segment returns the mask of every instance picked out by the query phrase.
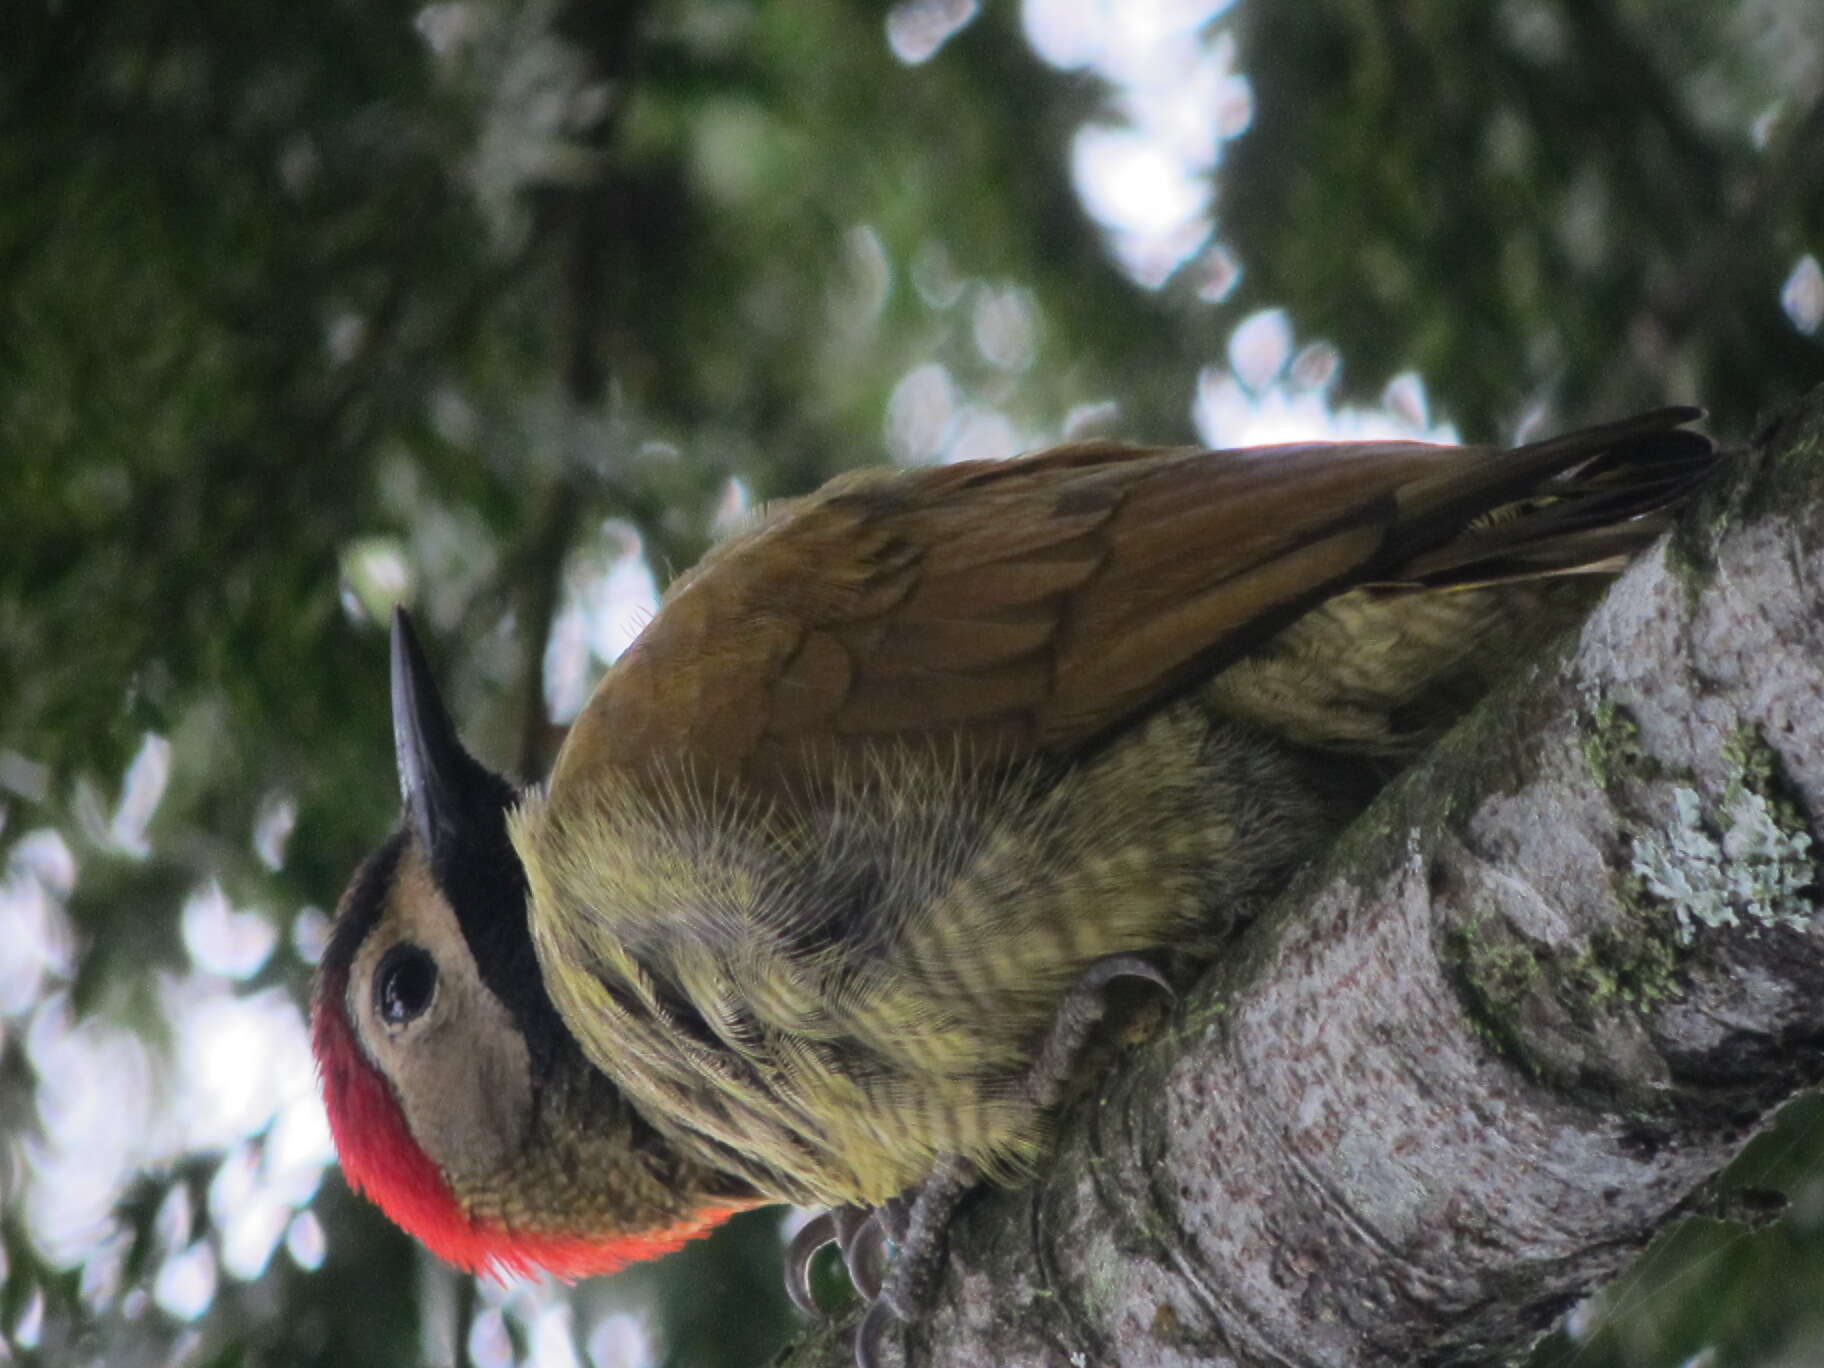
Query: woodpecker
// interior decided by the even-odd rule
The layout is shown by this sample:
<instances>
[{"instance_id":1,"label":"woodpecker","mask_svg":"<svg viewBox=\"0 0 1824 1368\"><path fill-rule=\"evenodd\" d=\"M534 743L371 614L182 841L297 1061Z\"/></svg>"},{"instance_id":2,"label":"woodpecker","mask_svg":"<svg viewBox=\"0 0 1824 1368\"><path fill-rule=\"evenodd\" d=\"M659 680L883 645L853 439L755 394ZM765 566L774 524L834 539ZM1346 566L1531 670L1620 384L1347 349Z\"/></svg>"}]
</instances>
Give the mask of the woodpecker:
<instances>
[{"instance_id":1,"label":"woodpecker","mask_svg":"<svg viewBox=\"0 0 1824 1368\"><path fill-rule=\"evenodd\" d=\"M1018 1182L1045 1153L1047 1125L1110 979L1163 979L1162 953L1208 959L1339 831L1384 780L1483 692L1502 664L1573 620L1717 459L1691 408L1674 408L1512 449L1392 441L1298 444L1223 451L1076 443L1009 460L854 473L768 513L681 577L570 729L546 784L516 788L464 750L405 613L392 632L392 707L404 818L343 895L313 995L313 1042L332 1131L348 1180L436 1254L464 1269L588 1276L667 1252L743 1209L783 1201L833 1209L793 1251L795 1292L814 1244L839 1236L865 1293L879 1292L857 1352L926 1297L949 1203L975 1181ZM900 1249L884 1289L862 1248L886 1233Z\"/></svg>"}]
</instances>

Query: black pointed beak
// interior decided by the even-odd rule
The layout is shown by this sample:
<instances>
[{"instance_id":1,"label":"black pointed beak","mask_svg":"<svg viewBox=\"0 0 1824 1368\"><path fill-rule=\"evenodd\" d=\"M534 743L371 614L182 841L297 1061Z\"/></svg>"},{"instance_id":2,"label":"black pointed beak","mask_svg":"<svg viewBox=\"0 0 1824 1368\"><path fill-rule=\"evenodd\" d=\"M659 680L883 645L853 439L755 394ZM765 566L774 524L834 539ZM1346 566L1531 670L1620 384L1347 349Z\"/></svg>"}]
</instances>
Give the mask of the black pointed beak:
<instances>
[{"instance_id":1,"label":"black pointed beak","mask_svg":"<svg viewBox=\"0 0 1824 1368\"><path fill-rule=\"evenodd\" d=\"M391 632L391 699L396 756L406 820L429 854L462 831L479 806L492 797L499 782L464 749L441 698L406 609L396 607Z\"/></svg>"}]
</instances>

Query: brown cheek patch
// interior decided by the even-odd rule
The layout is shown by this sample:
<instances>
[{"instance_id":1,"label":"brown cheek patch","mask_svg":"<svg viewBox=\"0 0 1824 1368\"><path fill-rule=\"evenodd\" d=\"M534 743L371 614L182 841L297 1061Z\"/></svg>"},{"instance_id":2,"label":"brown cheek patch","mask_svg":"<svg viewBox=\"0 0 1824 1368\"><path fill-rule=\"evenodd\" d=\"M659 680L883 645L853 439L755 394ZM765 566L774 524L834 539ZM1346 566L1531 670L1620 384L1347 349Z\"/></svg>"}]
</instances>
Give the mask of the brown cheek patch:
<instances>
[{"instance_id":1,"label":"brown cheek patch","mask_svg":"<svg viewBox=\"0 0 1824 1368\"><path fill-rule=\"evenodd\" d=\"M606 1274L632 1263L660 1256L705 1233L734 1213L734 1208L707 1209L671 1227L638 1233L555 1234L513 1230L471 1221L458 1204L439 1170L414 1140L392 1089L359 1048L345 1016L346 975L329 975L324 979L313 1007L313 1045L332 1136L351 1187L370 1198L395 1223L444 1260L466 1271L483 1273L500 1280L542 1269L564 1280Z\"/></svg>"},{"instance_id":2,"label":"brown cheek patch","mask_svg":"<svg viewBox=\"0 0 1824 1368\"><path fill-rule=\"evenodd\" d=\"M394 1222L417 1237L438 1255L465 1268L477 1268L486 1256L472 1247L474 1232L438 1169L414 1140L393 1091L358 1045L345 1015L346 974L326 976L313 1003L313 1047L332 1136L350 1185L376 1202Z\"/></svg>"},{"instance_id":3,"label":"brown cheek patch","mask_svg":"<svg viewBox=\"0 0 1824 1368\"><path fill-rule=\"evenodd\" d=\"M366 985L384 955L395 945L409 942L426 948L439 968L438 996L429 1013L395 1041L376 1017L372 1003L364 999L347 1004L357 1034L422 1150L460 1193L465 1179L489 1179L514 1161L525 1141L532 1101L529 1053L510 1014L484 985L454 911L430 877L419 852L409 848L401 859L379 927L354 958L353 982Z\"/></svg>"}]
</instances>

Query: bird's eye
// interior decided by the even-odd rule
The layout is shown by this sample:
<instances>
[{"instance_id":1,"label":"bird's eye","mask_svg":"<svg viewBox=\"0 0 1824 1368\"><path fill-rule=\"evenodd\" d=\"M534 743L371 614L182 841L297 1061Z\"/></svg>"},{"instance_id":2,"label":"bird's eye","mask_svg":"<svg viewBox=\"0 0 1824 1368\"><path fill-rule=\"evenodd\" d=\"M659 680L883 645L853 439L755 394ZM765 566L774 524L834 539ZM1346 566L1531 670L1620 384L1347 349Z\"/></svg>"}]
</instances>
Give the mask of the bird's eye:
<instances>
[{"instance_id":1,"label":"bird's eye","mask_svg":"<svg viewBox=\"0 0 1824 1368\"><path fill-rule=\"evenodd\" d=\"M374 979L376 1010L382 1021L391 1026L403 1026L423 1014L434 998L437 980L437 967L430 955L419 946L402 943L389 950L383 958Z\"/></svg>"}]
</instances>

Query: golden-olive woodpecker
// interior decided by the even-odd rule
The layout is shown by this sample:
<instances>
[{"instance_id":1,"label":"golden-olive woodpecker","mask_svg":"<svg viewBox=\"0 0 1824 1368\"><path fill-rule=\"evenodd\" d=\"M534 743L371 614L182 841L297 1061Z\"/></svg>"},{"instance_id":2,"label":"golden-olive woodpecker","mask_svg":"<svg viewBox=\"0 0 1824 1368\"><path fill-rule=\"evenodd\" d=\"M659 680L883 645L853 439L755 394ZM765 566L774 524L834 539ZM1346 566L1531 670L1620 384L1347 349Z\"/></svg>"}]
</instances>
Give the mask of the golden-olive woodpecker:
<instances>
[{"instance_id":1,"label":"golden-olive woodpecker","mask_svg":"<svg viewBox=\"0 0 1824 1368\"><path fill-rule=\"evenodd\" d=\"M513 788L463 751L404 618L394 626L394 712L406 817L345 894L315 992L314 1039L333 1134L349 1179L435 1252L463 1267L593 1274L669 1250L741 1209L770 1201L875 1208L939 1169L1008 1180L1029 1171L1044 1147L1051 1089L1031 1086L1034 1067L1073 984L1107 957L1168 946L1210 954L1349 818L1369 788L1478 695L1492 669L1580 609L1715 459L1688 409L1671 409L1512 450L1385 441L1214 451L1078 443L1015 459L846 475L715 549L672 587L656 617L600 683L542 787Z\"/></svg>"}]
</instances>

